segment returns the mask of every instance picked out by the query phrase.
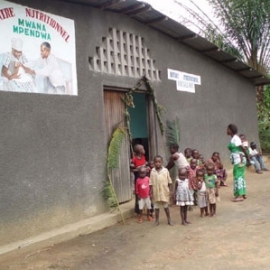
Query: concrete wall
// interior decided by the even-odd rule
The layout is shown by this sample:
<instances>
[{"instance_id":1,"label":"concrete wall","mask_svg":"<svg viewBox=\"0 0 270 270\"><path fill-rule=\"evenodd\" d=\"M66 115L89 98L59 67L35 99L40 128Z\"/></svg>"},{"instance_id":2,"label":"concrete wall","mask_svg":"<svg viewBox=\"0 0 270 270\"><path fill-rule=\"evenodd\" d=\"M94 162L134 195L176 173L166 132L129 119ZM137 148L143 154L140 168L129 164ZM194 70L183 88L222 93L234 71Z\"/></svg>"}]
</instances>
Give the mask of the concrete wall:
<instances>
[{"instance_id":1,"label":"concrete wall","mask_svg":"<svg viewBox=\"0 0 270 270\"><path fill-rule=\"evenodd\" d=\"M0 241L2 245L32 236L45 231L92 216L105 211L104 204L100 194L102 183L106 178L105 173L106 148L103 109L103 85L131 88L139 79L97 73L89 70L88 57L94 55L96 46L100 46L102 37L107 37L109 26L142 36L145 44L150 50L151 57L156 60L156 66L161 72L161 82L152 82L157 98L167 111L164 115L164 120L179 117L181 126L181 150L187 147L198 148L208 159L213 151L219 151L225 163L229 164L227 146L229 139L226 134L226 126L230 123L238 124L240 131L248 134L248 139L258 141L255 98L255 88L249 81L217 63L160 33L126 16L94 9L84 6L54 1L17 0L12 2L24 5L75 20L77 69L78 81L78 96L61 96L21 93L0 92L0 124L1 128L0 143L0 186ZM196 94L176 91L175 81L167 80L167 67L201 76L202 86L196 86ZM159 134L159 152L164 155L163 140Z\"/></svg>"}]
</instances>

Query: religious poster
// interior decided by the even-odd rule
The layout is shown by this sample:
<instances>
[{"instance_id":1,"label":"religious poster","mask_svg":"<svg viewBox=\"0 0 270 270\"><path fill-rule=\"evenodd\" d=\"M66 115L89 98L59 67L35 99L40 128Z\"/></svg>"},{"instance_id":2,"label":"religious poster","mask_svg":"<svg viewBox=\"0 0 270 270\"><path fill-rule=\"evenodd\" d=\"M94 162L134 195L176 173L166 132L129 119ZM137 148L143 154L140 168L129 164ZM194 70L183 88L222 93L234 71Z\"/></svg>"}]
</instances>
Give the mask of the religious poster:
<instances>
[{"instance_id":1,"label":"religious poster","mask_svg":"<svg viewBox=\"0 0 270 270\"><path fill-rule=\"evenodd\" d=\"M179 91L184 91L188 92L195 93L195 85L201 85L201 77L197 75L191 74L184 72L179 71L170 69L168 69L168 79L177 81L176 82L176 89Z\"/></svg>"},{"instance_id":2,"label":"religious poster","mask_svg":"<svg viewBox=\"0 0 270 270\"><path fill-rule=\"evenodd\" d=\"M1 33L0 52L0 91L24 92L33 93L68 95L77 95L77 82L75 36L74 21L69 19L6 1L0 1L0 29Z\"/></svg>"}]
</instances>

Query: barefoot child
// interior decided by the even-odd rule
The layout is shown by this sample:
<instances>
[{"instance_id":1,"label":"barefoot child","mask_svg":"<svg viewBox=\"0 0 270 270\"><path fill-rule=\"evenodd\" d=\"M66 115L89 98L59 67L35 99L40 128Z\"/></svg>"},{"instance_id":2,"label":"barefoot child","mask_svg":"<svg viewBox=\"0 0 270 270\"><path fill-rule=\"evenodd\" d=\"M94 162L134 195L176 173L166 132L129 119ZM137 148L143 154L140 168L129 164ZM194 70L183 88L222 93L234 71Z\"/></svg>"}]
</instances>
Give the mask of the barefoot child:
<instances>
[{"instance_id":1,"label":"barefoot child","mask_svg":"<svg viewBox=\"0 0 270 270\"><path fill-rule=\"evenodd\" d=\"M150 179L150 190L151 198L154 204L156 221L155 226L159 226L159 208L162 207L164 208L167 218L168 224L172 226L169 209L170 193L171 191L172 181L170 177L168 169L162 166L163 162L163 161L162 157L158 155L154 159L154 163L155 167L151 170Z\"/></svg>"},{"instance_id":2,"label":"barefoot child","mask_svg":"<svg viewBox=\"0 0 270 270\"><path fill-rule=\"evenodd\" d=\"M220 184L220 186L227 186L226 182L227 176L227 174L226 169L223 168L223 164L221 162L218 166L218 169L216 169L215 173Z\"/></svg>"},{"instance_id":3,"label":"barefoot child","mask_svg":"<svg viewBox=\"0 0 270 270\"><path fill-rule=\"evenodd\" d=\"M152 218L150 215L151 205L150 196L150 191L149 182L150 180L148 176L146 176L147 172L147 171L146 167L141 167L138 169L139 177L137 178L136 185L136 194L138 199L139 213L138 219L138 223L142 223L143 219L142 218L142 213L144 208L146 207L147 209L147 220L151 222Z\"/></svg>"},{"instance_id":4,"label":"barefoot child","mask_svg":"<svg viewBox=\"0 0 270 270\"><path fill-rule=\"evenodd\" d=\"M205 162L204 157L201 153L199 156L200 163L201 161L200 169L204 170L205 168Z\"/></svg>"},{"instance_id":5,"label":"barefoot child","mask_svg":"<svg viewBox=\"0 0 270 270\"><path fill-rule=\"evenodd\" d=\"M204 178L207 190L208 200L209 198L210 215L211 217L216 215L216 197L218 197L218 191L219 183L217 179L217 177L214 173L214 164L210 163L208 163L206 168L207 172L207 174L205 174Z\"/></svg>"},{"instance_id":6,"label":"barefoot child","mask_svg":"<svg viewBox=\"0 0 270 270\"><path fill-rule=\"evenodd\" d=\"M187 219L187 210L188 206L193 205L193 197L189 189L189 181L187 177L187 170L185 169L180 169L178 172L178 177L176 180L175 186L176 194L176 205L180 205L180 212L181 220L182 220L181 224L184 225L190 224L190 223Z\"/></svg>"},{"instance_id":7,"label":"barefoot child","mask_svg":"<svg viewBox=\"0 0 270 270\"><path fill-rule=\"evenodd\" d=\"M192 195L194 199L194 205L197 205L197 188L196 171L200 168L197 165L197 160L195 159L191 159L189 168L188 166L187 169L189 185L189 188ZM191 205L189 209L192 210L192 209Z\"/></svg>"},{"instance_id":8,"label":"barefoot child","mask_svg":"<svg viewBox=\"0 0 270 270\"><path fill-rule=\"evenodd\" d=\"M202 170L198 170L196 171L196 175L198 190L198 205L200 209L200 215L201 217L206 216L208 216L208 201L206 187L204 179L204 171Z\"/></svg>"},{"instance_id":9,"label":"barefoot child","mask_svg":"<svg viewBox=\"0 0 270 270\"><path fill-rule=\"evenodd\" d=\"M155 161L151 160L148 162L148 167L149 165L147 172L147 176L151 177L150 176L151 172L154 167L154 162ZM154 210L154 206L152 201L151 203L151 207L150 214L152 218L155 218Z\"/></svg>"},{"instance_id":10,"label":"barefoot child","mask_svg":"<svg viewBox=\"0 0 270 270\"><path fill-rule=\"evenodd\" d=\"M201 166L201 160L199 158L200 154L198 150L197 149L193 149L192 154L192 158L195 159L196 159L198 167L199 166Z\"/></svg>"}]
</instances>

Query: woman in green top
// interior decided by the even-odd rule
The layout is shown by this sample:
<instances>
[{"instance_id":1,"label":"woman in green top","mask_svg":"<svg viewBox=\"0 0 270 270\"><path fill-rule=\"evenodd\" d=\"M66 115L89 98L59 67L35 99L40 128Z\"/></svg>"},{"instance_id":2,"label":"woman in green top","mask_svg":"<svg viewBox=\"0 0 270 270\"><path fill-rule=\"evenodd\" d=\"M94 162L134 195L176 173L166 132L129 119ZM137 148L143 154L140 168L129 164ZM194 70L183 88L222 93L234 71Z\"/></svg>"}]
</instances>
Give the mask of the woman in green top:
<instances>
[{"instance_id":1,"label":"woman in green top","mask_svg":"<svg viewBox=\"0 0 270 270\"><path fill-rule=\"evenodd\" d=\"M231 153L232 164L234 165L233 171L234 185L234 196L235 198L231 201L235 202L244 201L242 200L246 198L246 187L245 174L246 166L243 166L242 162L241 161L241 154L244 153L246 157L248 163L250 162L248 154L246 151L246 149L242 146L242 142L240 138L237 134L238 128L237 130L237 126L233 124L229 124L227 128L227 135L231 136L232 137L228 147ZM245 159L244 162L246 162Z\"/></svg>"}]
</instances>

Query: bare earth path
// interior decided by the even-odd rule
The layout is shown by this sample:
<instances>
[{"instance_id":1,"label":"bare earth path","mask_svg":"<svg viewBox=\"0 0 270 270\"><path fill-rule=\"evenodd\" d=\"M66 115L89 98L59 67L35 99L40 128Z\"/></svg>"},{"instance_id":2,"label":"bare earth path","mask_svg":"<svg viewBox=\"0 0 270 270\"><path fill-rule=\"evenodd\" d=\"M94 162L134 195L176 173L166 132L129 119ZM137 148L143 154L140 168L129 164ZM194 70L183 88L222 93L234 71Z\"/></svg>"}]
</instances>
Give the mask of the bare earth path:
<instances>
[{"instance_id":1,"label":"bare earth path","mask_svg":"<svg viewBox=\"0 0 270 270\"><path fill-rule=\"evenodd\" d=\"M220 191L221 199L217 206L217 216L213 218L200 218L198 207L188 214L188 218L193 224L186 226L180 226L179 208L175 206L171 207L171 214L175 225L171 227L166 225L165 213L161 211L161 223L158 227L154 227L152 222L137 223L137 219L133 218L127 221L127 225L119 224L93 234L81 236L70 241L53 246L43 250L29 252L13 258L0 257L0 270L39 270L43 269L72 270L130 269L134 270L145 269L169 269L189 269L193 270L202 269L224 270L229 269L270 269L270 171L258 176L251 170L247 173L248 197L244 202L234 203L230 201L232 197L232 175L228 180L229 187L222 187Z\"/></svg>"}]
</instances>

